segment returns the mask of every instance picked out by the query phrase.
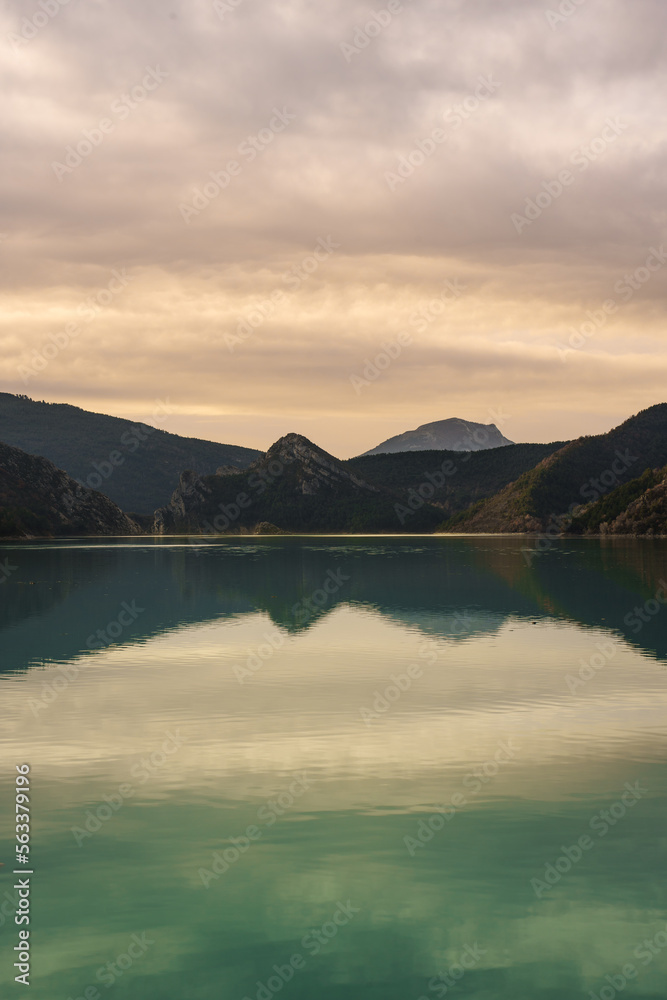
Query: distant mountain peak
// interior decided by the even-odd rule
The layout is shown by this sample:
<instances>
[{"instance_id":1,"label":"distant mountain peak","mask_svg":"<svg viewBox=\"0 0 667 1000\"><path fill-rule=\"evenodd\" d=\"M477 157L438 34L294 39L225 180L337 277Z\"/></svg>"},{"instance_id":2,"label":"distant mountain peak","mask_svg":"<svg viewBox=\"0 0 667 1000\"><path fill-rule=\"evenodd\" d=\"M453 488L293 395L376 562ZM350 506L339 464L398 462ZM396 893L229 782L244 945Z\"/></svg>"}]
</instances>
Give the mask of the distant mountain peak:
<instances>
[{"instance_id":1,"label":"distant mountain peak","mask_svg":"<svg viewBox=\"0 0 667 1000\"><path fill-rule=\"evenodd\" d=\"M503 436L495 424L483 424L456 418L449 418L421 425L415 429L390 438L363 455L388 454L409 451L440 450L461 451L472 452L510 445L514 443Z\"/></svg>"}]
</instances>

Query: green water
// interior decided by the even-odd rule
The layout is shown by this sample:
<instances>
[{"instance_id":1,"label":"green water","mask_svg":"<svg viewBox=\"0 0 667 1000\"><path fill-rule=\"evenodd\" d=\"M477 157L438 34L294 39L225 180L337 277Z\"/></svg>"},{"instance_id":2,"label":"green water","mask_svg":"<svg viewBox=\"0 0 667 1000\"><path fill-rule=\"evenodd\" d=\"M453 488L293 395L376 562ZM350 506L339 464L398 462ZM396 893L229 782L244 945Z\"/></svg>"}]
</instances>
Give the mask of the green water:
<instances>
[{"instance_id":1,"label":"green water","mask_svg":"<svg viewBox=\"0 0 667 1000\"><path fill-rule=\"evenodd\" d=\"M667 608L656 598L667 575L667 544L659 541L561 541L534 559L519 538L231 539L208 545L185 539L4 545L0 559L9 561L0 590L0 803L0 900L0 995L46 1000L103 997L149 1000L390 1000L447 997L510 1000L667 996L667 769ZM14 774L23 762L31 765L31 986L14 983Z\"/></svg>"}]
</instances>

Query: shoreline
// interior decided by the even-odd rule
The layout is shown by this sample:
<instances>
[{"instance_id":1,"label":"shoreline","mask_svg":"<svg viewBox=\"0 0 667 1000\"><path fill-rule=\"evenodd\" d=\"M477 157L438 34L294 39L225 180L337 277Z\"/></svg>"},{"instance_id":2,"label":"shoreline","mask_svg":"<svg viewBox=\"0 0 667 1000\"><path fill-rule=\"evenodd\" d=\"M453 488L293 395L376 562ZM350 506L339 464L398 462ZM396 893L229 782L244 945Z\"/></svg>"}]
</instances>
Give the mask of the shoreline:
<instances>
[{"instance_id":1,"label":"shoreline","mask_svg":"<svg viewBox=\"0 0 667 1000\"><path fill-rule=\"evenodd\" d=\"M183 533L165 534L148 533L144 534L118 535L99 534L83 535L5 536L0 538L0 547L5 543L15 543L51 542L55 543L96 540L101 541L129 541L144 542L148 540L186 539L194 543L201 541L205 544L214 544L228 539L235 540L321 538L393 538L397 539L406 538L510 538L523 539L534 538L538 539L544 536L544 532L434 532L430 533L366 532L361 533L339 532L287 532L281 533L252 534L248 533L221 533L216 535ZM569 534L565 533L554 537L555 541L628 539L667 540L667 533L658 535L627 533Z\"/></svg>"}]
</instances>

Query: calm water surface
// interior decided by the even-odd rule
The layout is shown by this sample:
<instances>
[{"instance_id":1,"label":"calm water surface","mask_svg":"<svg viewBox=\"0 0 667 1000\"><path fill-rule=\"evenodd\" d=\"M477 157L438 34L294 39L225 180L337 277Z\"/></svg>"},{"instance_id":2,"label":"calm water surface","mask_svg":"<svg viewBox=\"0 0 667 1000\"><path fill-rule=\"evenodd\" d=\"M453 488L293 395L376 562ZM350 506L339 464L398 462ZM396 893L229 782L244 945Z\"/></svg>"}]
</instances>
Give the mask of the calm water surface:
<instances>
[{"instance_id":1,"label":"calm water surface","mask_svg":"<svg viewBox=\"0 0 667 1000\"><path fill-rule=\"evenodd\" d=\"M656 597L667 578L667 544L659 541L561 541L533 559L520 538L228 539L207 546L188 538L125 542L74 541L2 546L12 571L0 588L0 798L3 818L0 833L0 995L49 1000L97 996L151 1000L416 1000L442 997L514 1000L665 998L667 978L667 609ZM28 991L13 982L13 789L15 764L30 763L33 823L32 984Z\"/></svg>"}]
</instances>

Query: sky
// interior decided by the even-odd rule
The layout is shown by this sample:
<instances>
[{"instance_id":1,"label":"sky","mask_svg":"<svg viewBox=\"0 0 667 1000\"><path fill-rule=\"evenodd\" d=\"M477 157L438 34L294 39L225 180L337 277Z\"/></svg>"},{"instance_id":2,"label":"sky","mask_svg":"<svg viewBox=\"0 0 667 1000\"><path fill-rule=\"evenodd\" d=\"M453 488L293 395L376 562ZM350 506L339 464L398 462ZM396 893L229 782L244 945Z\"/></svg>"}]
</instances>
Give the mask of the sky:
<instances>
[{"instance_id":1,"label":"sky","mask_svg":"<svg viewBox=\"0 0 667 1000\"><path fill-rule=\"evenodd\" d=\"M0 389L157 424L172 432L265 449L284 433L297 430L342 459L423 423L455 416L497 426L514 441L552 441L603 432L644 407L666 400L667 187L667 7L662 0L380 0L372 4L342 0L5 0L0 5L0 76L3 99L0 158Z\"/></svg>"}]
</instances>

